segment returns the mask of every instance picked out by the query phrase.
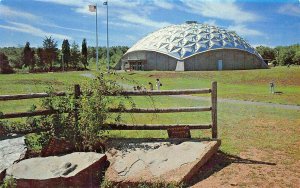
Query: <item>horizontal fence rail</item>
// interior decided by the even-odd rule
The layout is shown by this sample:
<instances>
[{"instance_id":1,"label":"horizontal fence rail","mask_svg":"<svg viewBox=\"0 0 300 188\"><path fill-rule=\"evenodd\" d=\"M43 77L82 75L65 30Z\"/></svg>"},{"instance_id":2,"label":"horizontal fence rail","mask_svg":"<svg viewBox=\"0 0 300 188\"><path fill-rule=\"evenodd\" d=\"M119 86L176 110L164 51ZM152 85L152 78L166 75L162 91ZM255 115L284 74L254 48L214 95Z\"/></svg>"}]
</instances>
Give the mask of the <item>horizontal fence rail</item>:
<instances>
[{"instance_id":1,"label":"horizontal fence rail","mask_svg":"<svg viewBox=\"0 0 300 188\"><path fill-rule=\"evenodd\" d=\"M197 94L202 94L211 93L211 89L207 88L208 89L195 89L177 90L161 90L143 91L123 91L119 93L116 95L131 96L146 96L151 95L149 96L162 95L180 95ZM111 94L113 96L117 94L112 94Z\"/></svg>"},{"instance_id":2,"label":"horizontal fence rail","mask_svg":"<svg viewBox=\"0 0 300 188\"><path fill-rule=\"evenodd\" d=\"M196 112L207 111L211 111L211 107L183 107L179 108L158 108L154 109L142 108L124 109L109 109L109 112L118 113L118 112L129 113L169 113L186 112Z\"/></svg>"},{"instance_id":3,"label":"horizontal fence rail","mask_svg":"<svg viewBox=\"0 0 300 188\"><path fill-rule=\"evenodd\" d=\"M173 127L179 127L177 126L183 127L187 127L190 129L210 129L212 126L209 124L205 125L197 124L160 124L133 124L135 125L127 124L106 124L104 127L104 129L121 130L166 130Z\"/></svg>"},{"instance_id":4,"label":"horizontal fence rail","mask_svg":"<svg viewBox=\"0 0 300 188\"><path fill-rule=\"evenodd\" d=\"M197 89L177 90L163 90L159 91L155 90L151 91L129 91L131 90L126 91L122 91L118 93L112 93L106 95L108 96L119 96L117 95L124 96L150 96L169 95L179 95L198 94L202 94L211 93L211 89L207 88L209 89ZM48 93L33 93L27 94L7 95L0 95L0 101L17 100L30 99L39 98L43 98L53 96L65 96L68 94L67 93L62 91L63 92L54 92L50 94ZM73 93L68 93L70 94L72 94Z\"/></svg>"},{"instance_id":5,"label":"horizontal fence rail","mask_svg":"<svg viewBox=\"0 0 300 188\"><path fill-rule=\"evenodd\" d=\"M47 93L32 93L30 94L25 94L9 95L0 95L0 101L15 100L32 99L36 98L40 98L51 97L49 96L51 95ZM52 96L65 96L68 94L65 92L53 92L55 93L51 93Z\"/></svg>"},{"instance_id":6,"label":"horizontal fence rail","mask_svg":"<svg viewBox=\"0 0 300 188\"><path fill-rule=\"evenodd\" d=\"M116 109L118 108L109 109L108 112L115 113L170 113L189 112L196 112L207 111L211 111L211 107L187 107L183 108L161 108L153 109L143 108L123 109ZM35 110L37 111L27 112L20 112L12 113L0 114L0 119L9 119L14 118L29 117L46 115L50 115L58 113L60 113L56 110ZM67 112L62 112L65 113L69 113Z\"/></svg>"}]
</instances>

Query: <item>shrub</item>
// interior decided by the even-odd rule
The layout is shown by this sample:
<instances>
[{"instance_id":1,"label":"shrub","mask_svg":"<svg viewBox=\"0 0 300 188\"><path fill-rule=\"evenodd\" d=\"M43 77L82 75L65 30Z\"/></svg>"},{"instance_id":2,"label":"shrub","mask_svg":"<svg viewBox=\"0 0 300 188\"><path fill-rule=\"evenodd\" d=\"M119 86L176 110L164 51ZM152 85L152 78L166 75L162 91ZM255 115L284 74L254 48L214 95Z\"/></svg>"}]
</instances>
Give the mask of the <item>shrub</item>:
<instances>
[{"instance_id":1,"label":"shrub","mask_svg":"<svg viewBox=\"0 0 300 188\"><path fill-rule=\"evenodd\" d=\"M77 100L74 95L70 95L62 97L57 97L53 95L53 90L51 87L48 93L49 93L51 97L42 99L42 107L52 110L57 110L58 112L53 115L40 117L37 121L42 124L51 127L51 131L45 133L39 138L42 145L46 144L50 137L55 136L73 142L78 150L91 151L94 145L102 139L104 139L104 134L107 132L104 128L108 122L118 123L121 119L121 114L108 113L108 109L111 107L125 108L125 104L124 101L129 101L128 104L132 106L134 105L132 101L129 97L110 97L106 94L113 93L117 93L121 91L121 87L112 79L105 78L101 73L97 78L85 83L82 87L82 93ZM68 112L70 113L63 113Z\"/></svg>"},{"instance_id":2,"label":"shrub","mask_svg":"<svg viewBox=\"0 0 300 188\"><path fill-rule=\"evenodd\" d=\"M14 72L12 68L9 64L8 58L7 57L4 53L0 53L0 73L5 74L15 73Z\"/></svg>"}]
</instances>

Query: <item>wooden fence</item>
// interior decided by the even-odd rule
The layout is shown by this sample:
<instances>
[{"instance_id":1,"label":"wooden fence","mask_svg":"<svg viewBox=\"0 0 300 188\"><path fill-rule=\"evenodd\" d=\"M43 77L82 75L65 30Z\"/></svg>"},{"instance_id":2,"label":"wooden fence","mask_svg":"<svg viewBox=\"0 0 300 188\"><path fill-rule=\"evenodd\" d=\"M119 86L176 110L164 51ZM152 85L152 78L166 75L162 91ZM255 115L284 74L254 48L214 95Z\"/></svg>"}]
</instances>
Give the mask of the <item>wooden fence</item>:
<instances>
[{"instance_id":1,"label":"wooden fence","mask_svg":"<svg viewBox=\"0 0 300 188\"><path fill-rule=\"evenodd\" d=\"M189 129L212 129L212 138L217 138L217 82L212 82L211 88L207 89L194 89L182 90L142 91L123 91L117 94L108 94L108 96L114 96L118 95L125 96L152 96L175 95L205 94L211 93L211 107L192 107L170 108L152 108L154 109L144 108L121 109L113 108L109 109L109 112L114 113L118 112L125 113L168 113L191 112L200 112L211 111L211 124L168 124L170 125L162 124L137 124L133 125L123 124L107 124L104 128L111 130L167 130L173 127L185 127ZM32 112L21 112L0 114L0 119L18 118L25 117L31 117L36 116L56 114L58 112L55 110L37 110ZM50 95L46 93L33 93L31 94L5 95L0 95L0 101L17 100L29 99L50 97ZM80 86L75 84L73 93L60 92L52 93L51 96L58 96L75 95L75 98L79 98L81 94ZM78 119L78 107L75 107L74 111L75 117L75 123Z\"/></svg>"}]
</instances>

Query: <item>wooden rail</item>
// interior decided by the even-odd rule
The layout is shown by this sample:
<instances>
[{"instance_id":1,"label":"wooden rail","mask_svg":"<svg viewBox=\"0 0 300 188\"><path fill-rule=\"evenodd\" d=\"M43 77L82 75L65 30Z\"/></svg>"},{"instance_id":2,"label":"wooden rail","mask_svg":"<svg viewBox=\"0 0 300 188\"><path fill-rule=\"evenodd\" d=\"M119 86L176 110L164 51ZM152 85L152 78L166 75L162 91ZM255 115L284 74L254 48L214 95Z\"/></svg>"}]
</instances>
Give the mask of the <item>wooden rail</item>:
<instances>
[{"instance_id":1,"label":"wooden rail","mask_svg":"<svg viewBox=\"0 0 300 188\"><path fill-rule=\"evenodd\" d=\"M115 113L121 113L119 112L126 113L169 113L188 112L196 112L207 111L211 111L211 107L186 107L184 108L167 108L153 109L143 108L123 109L116 109L118 108L109 109L108 112ZM54 110L35 110L37 111L27 112L20 112L12 113L0 114L0 119L7 119L16 118L29 117L46 115L50 115L58 113L58 111ZM78 109L74 109L74 110L78 111ZM67 113L69 112L65 112L63 113Z\"/></svg>"},{"instance_id":2,"label":"wooden rail","mask_svg":"<svg viewBox=\"0 0 300 188\"><path fill-rule=\"evenodd\" d=\"M50 97L50 94L46 93L32 93L30 94L25 94L9 95L0 95L0 101L15 100L29 99L40 98ZM65 96L67 95L66 92L55 92L51 95L56 96Z\"/></svg>"},{"instance_id":3,"label":"wooden rail","mask_svg":"<svg viewBox=\"0 0 300 188\"><path fill-rule=\"evenodd\" d=\"M111 130L166 130L172 127L176 127L180 126L183 127L187 127L190 129L211 129L212 127L211 125L191 124L168 124L170 125L164 124L137 124L133 125L129 124L106 124L104 127L104 129Z\"/></svg>"},{"instance_id":4,"label":"wooden rail","mask_svg":"<svg viewBox=\"0 0 300 188\"><path fill-rule=\"evenodd\" d=\"M187 107L183 108L155 108L157 109L142 108L124 109L109 109L109 112L118 113L118 112L129 113L169 113L186 112L196 112L207 111L211 111L211 107Z\"/></svg>"},{"instance_id":5,"label":"wooden rail","mask_svg":"<svg viewBox=\"0 0 300 188\"><path fill-rule=\"evenodd\" d=\"M218 134L217 133L217 82L212 82L211 88L205 89L198 89L176 90L150 91L124 91L117 93L106 94L109 96L150 96L173 95L177 95L200 94L211 93L211 107L192 107L170 108L142 108L122 109L112 108L107 111L114 113L168 113L191 112L198 112L211 111L211 117L212 123L207 125L195 124L173 124L169 125L155 124L140 124L136 125L120 124L108 124L103 127L103 129L114 130L167 130L173 127L187 127L190 129L212 129L212 138L217 138ZM51 94L43 93L20 94L16 95L0 95L0 101L17 100L29 99L38 98L43 98L53 96L65 96L69 94L65 92L56 92ZM25 117L29 117L45 115L50 115L58 113L62 113L55 110L37 110L32 112L20 112L12 113L0 114L0 119L4 119ZM74 95L75 99L79 99L82 93L79 85L74 85L74 92L70 95ZM77 126L79 117L78 111L79 106L76 102L73 111L75 119L75 126ZM69 112L61 112L64 113L71 113ZM44 129L37 129L42 131ZM26 130L22 132L27 133Z\"/></svg>"},{"instance_id":6,"label":"wooden rail","mask_svg":"<svg viewBox=\"0 0 300 188\"><path fill-rule=\"evenodd\" d=\"M119 96L117 95L126 96L150 96L169 95L183 95L196 94L200 94L211 93L211 89L189 89L185 90L169 90L155 91L157 90L149 91L123 91L119 93L115 93L107 94L107 96ZM51 94L45 93L29 93L31 94L27 94L7 95L0 95L0 101L17 100L40 98L50 97L50 95ZM62 91L60 92L53 92L51 95L56 96L65 96L68 94L67 93Z\"/></svg>"}]
</instances>

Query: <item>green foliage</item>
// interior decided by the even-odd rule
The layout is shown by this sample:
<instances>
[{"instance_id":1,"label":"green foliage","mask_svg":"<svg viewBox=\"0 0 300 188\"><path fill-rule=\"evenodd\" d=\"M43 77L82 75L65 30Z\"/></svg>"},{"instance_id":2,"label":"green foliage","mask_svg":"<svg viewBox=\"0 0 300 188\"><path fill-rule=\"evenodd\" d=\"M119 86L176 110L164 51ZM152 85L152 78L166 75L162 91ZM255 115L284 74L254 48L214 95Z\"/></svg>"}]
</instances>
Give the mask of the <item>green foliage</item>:
<instances>
[{"instance_id":1,"label":"green foliage","mask_svg":"<svg viewBox=\"0 0 300 188\"><path fill-rule=\"evenodd\" d=\"M279 50L278 57L278 61L280 65L283 65L294 64L293 62L293 58L295 54L295 51L291 48L283 48Z\"/></svg>"},{"instance_id":2,"label":"green foliage","mask_svg":"<svg viewBox=\"0 0 300 188\"><path fill-rule=\"evenodd\" d=\"M17 187L16 180L11 176L7 178L6 177L2 185L0 185L0 188L13 188Z\"/></svg>"},{"instance_id":3,"label":"green foliage","mask_svg":"<svg viewBox=\"0 0 300 188\"><path fill-rule=\"evenodd\" d=\"M269 47L263 46L259 46L255 48L257 49L256 50L263 58L264 59L269 59L274 60L276 55L276 50L273 49Z\"/></svg>"},{"instance_id":4,"label":"green foliage","mask_svg":"<svg viewBox=\"0 0 300 188\"><path fill-rule=\"evenodd\" d=\"M300 65L300 50L298 50L297 52L296 50L294 57L293 58L293 62L298 65Z\"/></svg>"},{"instance_id":5,"label":"green foliage","mask_svg":"<svg viewBox=\"0 0 300 188\"><path fill-rule=\"evenodd\" d=\"M43 59L45 60L45 64L48 65L50 71L51 69L52 71L53 65L54 60L56 60L58 53L57 45L57 41L55 41L51 36L49 37L45 37L45 39L43 41Z\"/></svg>"},{"instance_id":6,"label":"green foliage","mask_svg":"<svg viewBox=\"0 0 300 188\"><path fill-rule=\"evenodd\" d=\"M9 64L9 62L7 56L3 53L0 52L0 73L3 74L9 74L14 72L12 68Z\"/></svg>"},{"instance_id":7,"label":"green foliage","mask_svg":"<svg viewBox=\"0 0 300 188\"><path fill-rule=\"evenodd\" d=\"M273 48L262 46L257 47L256 50L260 53L263 58L264 59L268 59L272 60L270 62L276 65L289 65L294 64L299 65L300 63L300 45L298 44L294 44L296 45L286 46L279 46L275 48Z\"/></svg>"},{"instance_id":8,"label":"green foliage","mask_svg":"<svg viewBox=\"0 0 300 188\"><path fill-rule=\"evenodd\" d=\"M69 45L68 39L64 39L62 45L62 49L63 61L64 65L61 65L66 67L68 68L69 67L69 63L71 54L70 49L70 43Z\"/></svg>"},{"instance_id":9,"label":"green foliage","mask_svg":"<svg viewBox=\"0 0 300 188\"><path fill-rule=\"evenodd\" d=\"M107 131L103 129L103 128L107 122L119 122L121 119L121 113L117 114L107 113L110 107L115 107L124 108L124 98L131 104L133 104L129 97L116 97L113 98L106 95L110 93L117 93L121 91L120 87L114 80L106 78L101 73L97 78L82 85L82 93L77 100L74 95L70 95L63 97L57 97L53 95L53 88L49 88L48 92L51 97L42 99L42 107L51 110L57 110L59 113L52 115L38 118L37 121L41 124L51 127L51 131L44 133L40 137L40 141L43 146L51 136L62 137L70 141L76 145L79 150L92 150L93 146L100 140ZM114 99L119 98L119 100ZM63 113L68 112L70 113Z\"/></svg>"},{"instance_id":10,"label":"green foliage","mask_svg":"<svg viewBox=\"0 0 300 188\"><path fill-rule=\"evenodd\" d=\"M80 62L80 54L79 45L74 41L71 46L70 55L70 64L71 64L73 68L77 68Z\"/></svg>"},{"instance_id":11,"label":"green foliage","mask_svg":"<svg viewBox=\"0 0 300 188\"><path fill-rule=\"evenodd\" d=\"M83 63L85 70L86 68L86 67L88 64L87 58L88 54L87 43L85 37L82 42L81 55L82 55L81 59L82 65Z\"/></svg>"},{"instance_id":12,"label":"green foliage","mask_svg":"<svg viewBox=\"0 0 300 188\"><path fill-rule=\"evenodd\" d=\"M8 60L10 64L13 68L16 68L21 69L23 67L22 56L22 52L23 48L11 47L3 47L5 48L0 48L0 52L4 53L8 58Z\"/></svg>"},{"instance_id":13,"label":"green foliage","mask_svg":"<svg viewBox=\"0 0 300 188\"><path fill-rule=\"evenodd\" d=\"M28 42L26 42L25 46L22 53L22 60L24 64L25 67L29 67L30 70L33 70L35 66L36 61L35 60L35 52L34 50L30 48L30 43Z\"/></svg>"}]
</instances>

